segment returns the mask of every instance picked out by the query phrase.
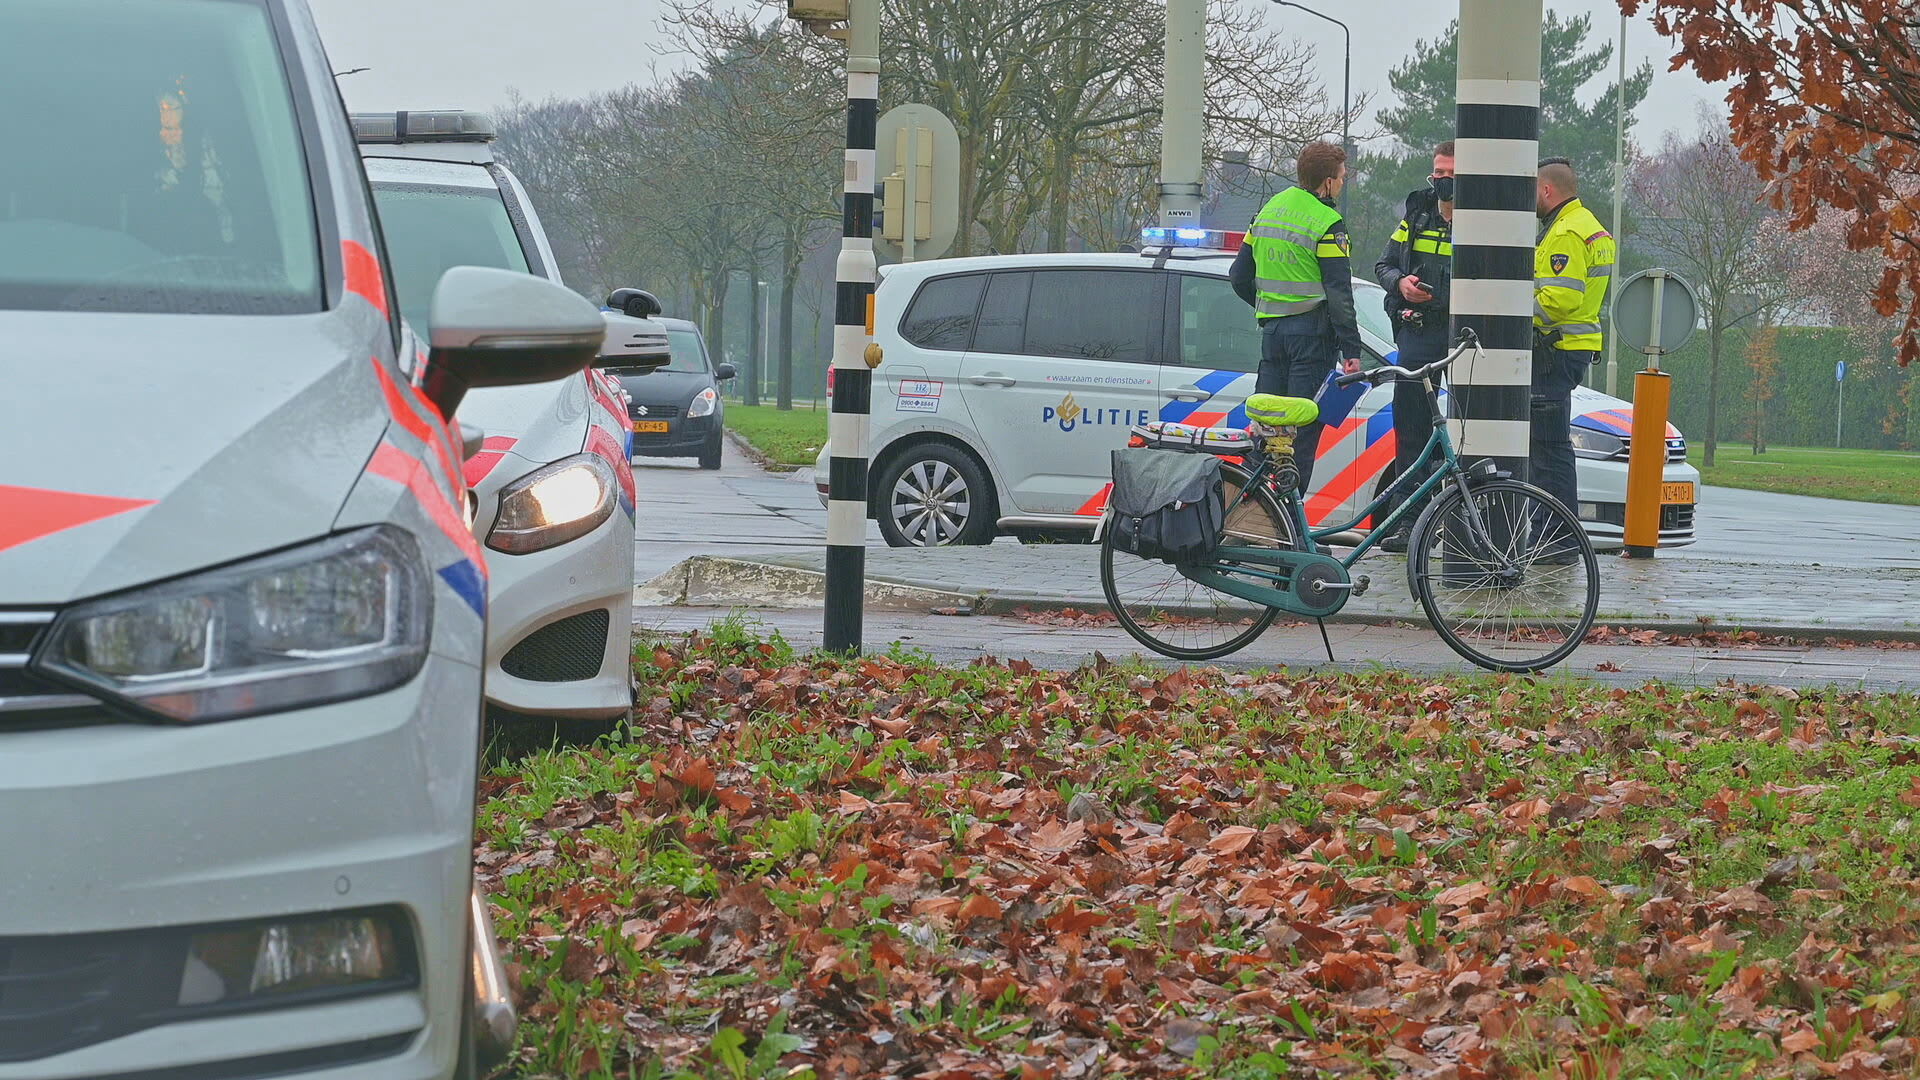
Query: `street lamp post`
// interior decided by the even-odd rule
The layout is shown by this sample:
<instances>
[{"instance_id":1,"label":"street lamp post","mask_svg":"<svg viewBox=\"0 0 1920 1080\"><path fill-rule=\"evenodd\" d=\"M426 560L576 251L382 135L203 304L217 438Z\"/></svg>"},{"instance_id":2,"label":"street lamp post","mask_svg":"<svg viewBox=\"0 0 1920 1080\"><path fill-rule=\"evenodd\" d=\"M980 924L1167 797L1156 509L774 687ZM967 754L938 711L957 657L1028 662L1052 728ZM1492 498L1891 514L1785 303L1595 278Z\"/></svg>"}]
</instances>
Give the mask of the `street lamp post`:
<instances>
[{"instance_id":1,"label":"street lamp post","mask_svg":"<svg viewBox=\"0 0 1920 1080\"><path fill-rule=\"evenodd\" d=\"M1273 0L1277 5L1295 8L1340 27L1345 35L1345 56L1343 76L1342 146L1348 158L1350 169L1352 165L1353 149L1350 138L1351 40L1350 28L1344 22L1292 0ZM1344 186L1339 199L1339 209L1344 217L1347 207L1347 195Z\"/></svg>"}]
</instances>

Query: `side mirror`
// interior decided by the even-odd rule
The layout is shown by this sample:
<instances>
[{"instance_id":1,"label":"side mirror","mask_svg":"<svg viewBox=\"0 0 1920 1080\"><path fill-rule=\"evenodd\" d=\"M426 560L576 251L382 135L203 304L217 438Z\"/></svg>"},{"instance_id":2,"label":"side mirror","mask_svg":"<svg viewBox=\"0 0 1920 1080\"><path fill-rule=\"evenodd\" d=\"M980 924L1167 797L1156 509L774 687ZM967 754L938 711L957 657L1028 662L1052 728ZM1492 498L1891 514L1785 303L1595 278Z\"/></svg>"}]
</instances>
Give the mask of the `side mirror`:
<instances>
[{"instance_id":1,"label":"side mirror","mask_svg":"<svg viewBox=\"0 0 1920 1080\"><path fill-rule=\"evenodd\" d=\"M602 313L607 326L606 340L594 365L600 369L640 375L650 373L671 363L670 345L665 330L658 323L611 313Z\"/></svg>"},{"instance_id":2,"label":"side mirror","mask_svg":"<svg viewBox=\"0 0 1920 1080\"><path fill-rule=\"evenodd\" d=\"M649 318L663 313L664 309L660 301L652 293L636 288L622 288L614 291L609 297L606 306L618 312L637 318Z\"/></svg>"},{"instance_id":3,"label":"side mirror","mask_svg":"<svg viewBox=\"0 0 1920 1080\"><path fill-rule=\"evenodd\" d=\"M736 365L729 363L721 363L716 367L714 372L716 379L721 381L730 380L736 377L738 373Z\"/></svg>"},{"instance_id":4,"label":"side mirror","mask_svg":"<svg viewBox=\"0 0 1920 1080\"><path fill-rule=\"evenodd\" d=\"M444 416L452 417L469 389L550 381L582 371L599 355L607 327L599 311L572 291L545 279L506 270L465 266L449 269L436 287L430 313L430 354L422 388Z\"/></svg>"}]
</instances>

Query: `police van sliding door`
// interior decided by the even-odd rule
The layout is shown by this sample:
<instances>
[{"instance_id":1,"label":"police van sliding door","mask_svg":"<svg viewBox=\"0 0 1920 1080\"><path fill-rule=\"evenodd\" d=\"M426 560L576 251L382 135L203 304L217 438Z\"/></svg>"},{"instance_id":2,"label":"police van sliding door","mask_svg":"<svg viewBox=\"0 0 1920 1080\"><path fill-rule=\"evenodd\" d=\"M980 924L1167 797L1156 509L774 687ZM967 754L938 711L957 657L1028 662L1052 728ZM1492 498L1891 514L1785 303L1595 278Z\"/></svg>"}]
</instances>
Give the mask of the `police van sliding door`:
<instances>
[{"instance_id":1,"label":"police van sliding door","mask_svg":"<svg viewBox=\"0 0 1920 1080\"><path fill-rule=\"evenodd\" d=\"M1130 427L1154 418L1157 408L1158 365L1161 352L1164 275L1144 263L1140 269L1064 269L995 273L989 283L971 348L963 363L959 387L984 451L1015 505L1000 508L1003 515L1076 515L1100 504L1110 476L1110 451L1125 445Z\"/></svg>"}]
</instances>

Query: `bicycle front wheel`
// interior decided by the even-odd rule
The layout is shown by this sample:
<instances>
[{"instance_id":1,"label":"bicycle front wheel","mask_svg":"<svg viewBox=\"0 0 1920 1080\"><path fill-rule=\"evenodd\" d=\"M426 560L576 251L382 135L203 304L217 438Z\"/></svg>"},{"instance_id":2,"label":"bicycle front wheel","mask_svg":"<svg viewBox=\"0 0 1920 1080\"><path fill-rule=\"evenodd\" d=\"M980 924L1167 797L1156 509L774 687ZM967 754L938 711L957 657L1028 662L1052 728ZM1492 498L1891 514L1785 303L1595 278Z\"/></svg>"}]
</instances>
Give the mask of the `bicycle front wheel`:
<instances>
[{"instance_id":1,"label":"bicycle front wheel","mask_svg":"<svg viewBox=\"0 0 1920 1080\"><path fill-rule=\"evenodd\" d=\"M1216 591L1183 576L1175 566L1115 549L1112 528L1103 529L1100 576L1107 600L1121 627L1139 643L1163 655L1184 660L1208 660L1231 654L1247 646L1268 629L1279 613L1277 609ZM1232 466L1224 466L1223 475L1227 506L1223 545L1298 549L1295 532L1277 497L1263 488L1255 488L1246 499L1238 499L1247 474Z\"/></svg>"},{"instance_id":2,"label":"bicycle front wheel","mask_svg":"<svg viewBox=\"0 0 1920 1080\"><path fill-rule=\"evenodd\" d=\"M1591 543L1574 514L1544 490L1513 480L1494 480L1470 487L1470 497L1463 497L1457 485L1449 485L1421 516L1411 537L1409 575L1417 597L1437 634L1456 652L1479 667L1502 672L1537 672L1562 662L1579 646L1595 620L1600 592L1597 560Z\"/></svg>"}]
</instances>

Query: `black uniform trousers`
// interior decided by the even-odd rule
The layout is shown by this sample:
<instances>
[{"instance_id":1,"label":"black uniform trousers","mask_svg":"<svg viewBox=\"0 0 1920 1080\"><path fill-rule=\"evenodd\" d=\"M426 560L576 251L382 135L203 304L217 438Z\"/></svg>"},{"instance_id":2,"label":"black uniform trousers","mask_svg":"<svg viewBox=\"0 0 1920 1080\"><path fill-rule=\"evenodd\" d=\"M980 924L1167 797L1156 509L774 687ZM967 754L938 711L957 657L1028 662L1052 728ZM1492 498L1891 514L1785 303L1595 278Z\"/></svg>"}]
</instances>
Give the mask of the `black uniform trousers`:
<instances>
[{"instance_id":1,"label":"black uniform trousers","mask_svg":"<svg viewBox=\"0 0 1920 1080\"><path fill-rule=\"evenodd\" d=\"M1571 396L1573 389L1581 384L1598 354L1594 351L1561 349L1537 345L1533 351L1532 374L1530 480L1578 516L1578 483L1576 461L1570 438Z\"/></svg>"},{"instance_id":2,"label":"black uniform trousers","mask_svg":"<svg viewBox=\"0 0 1920 1080\"><path fill-rule=\"evenodd\" d=\"M1324 305L1303 314L1262 318L1263 356L1257 375L1256 392L1311 399L1316 398L1336 363L1337 343ZM1300 478L1300 492L1304 497L1309 485L1324 424L1317 422L1299 429L1294 440L1295 460Z\"/></svg>"},{"instance_id":3,"label":"black uniform trousers","mask_svg":"<svg viewBox=\"0 0 1920 1080\"><path fill-rule=\"evenodd\" d=\"M1424 387L1419 382L1396 380L1393 386L1393 426L1396 442L1396 478L1406 478L1432 435L1434 421L1431 406ZM1424 325L1400 324L1396 329L1397 366L1416 369L1443 358L1449 350L1448 322L1444 315L1432 316ZM1390 513L1416 488L1419 479L1404 482L1385 511ZM1411 527L1414 519L1410 516L1397 524L1395 532L1402 532ZM1430 459L1422 475L1432 472L1435 462Z\"/></svg>"}]
</instances>

